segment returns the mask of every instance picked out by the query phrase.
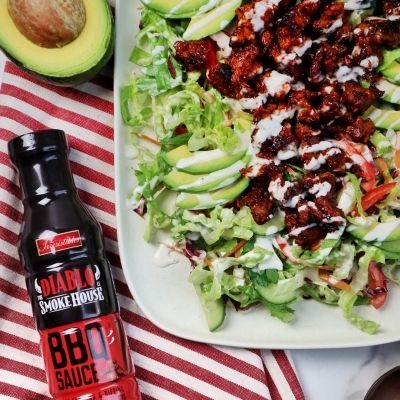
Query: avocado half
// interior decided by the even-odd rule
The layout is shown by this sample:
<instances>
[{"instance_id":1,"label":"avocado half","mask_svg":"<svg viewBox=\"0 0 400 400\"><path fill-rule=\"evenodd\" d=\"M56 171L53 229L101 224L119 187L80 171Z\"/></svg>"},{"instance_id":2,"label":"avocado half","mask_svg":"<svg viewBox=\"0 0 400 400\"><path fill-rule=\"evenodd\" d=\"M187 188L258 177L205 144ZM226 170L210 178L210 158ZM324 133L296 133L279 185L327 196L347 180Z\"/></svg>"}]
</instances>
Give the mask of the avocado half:
<instances>
[{"instance_id":1,"label":"avocado half","mask_svg":"<svg viewBox=\"0 0 400 400\"><path fill-rule=\"evenodd\" d=\"M36 45L20 33L9 14L7 6L7 0L0 0L0 49L14 62L29 73L44 81L61 86L74 86L89 80L103 68L110 58L113 52L114 40L114 29L113 18L107 0L83 0L86 11L86 22L84 28L77 38L65 46L57 48L46 48Z\"/></svg>"}]
</instances>

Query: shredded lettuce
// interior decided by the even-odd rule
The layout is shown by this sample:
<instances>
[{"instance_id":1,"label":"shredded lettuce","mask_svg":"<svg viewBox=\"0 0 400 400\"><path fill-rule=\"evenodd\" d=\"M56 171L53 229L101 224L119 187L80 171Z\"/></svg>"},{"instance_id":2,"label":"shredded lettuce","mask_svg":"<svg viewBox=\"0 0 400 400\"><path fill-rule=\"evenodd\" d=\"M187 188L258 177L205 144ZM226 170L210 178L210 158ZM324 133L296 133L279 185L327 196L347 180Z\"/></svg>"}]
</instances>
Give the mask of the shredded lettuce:
<instances>
[{"instance_id":1,"label":"shredded lettuce","mask_svg":"<svg viewBox=\"0 0 400 400\"><path fill-rule=\"evenodd\" d=\"M354 189L356 200L357 210L360 216L365 216L364 211L362 207L362 193L360 183L358 179L354 174L350 173L346 174L349 178L349 180L352 185Z\"/></svg>"},{"instance_id":2,"label":"shredded lettuce","mask_svg":"<svg viewBox=\"0 0 400 400\"><path fill-rule=\"evenodd\" d=\"M354 264L355 254L355 246L351 244L347 243L342 243L342 244L338 253L340 254L340 258L337 262L335 270L333 272L333 276L337 279L341 280L350 278L349 277Z\"/></svg>"},{"instance_id":3,"label":"shredded lettuce","mask_svg":"<svg viewBox=\"0 0 400 400\"><path fill-rule=\"evenodd\" d=\"M209 212L208 216L205 214L199 214L185 210L179 220L175 221L175 225L172 229L173 237L177 240L181 240L185 234L192 232L198 232L209 246L215 243L221 238L227 240L234 238L238 238L248 240L252 238L255 233L261 234L264 233L269 235L275 233L283 228L283 216L279 214L263 225L259 225L255 222L250 210L248 207L243 207L237 212L230 208L224 208L221 206L217 206Z\"/></svg>"},{"instance_id":4,"label":"shredded lettuce","mask_svg":"<svg viewBox=\"0 0 400 400\"><path fill-rule=\"evenodd\" d=\"M358 293L362 291L366 287L368 283L368 267L371 261L375 261L384 264L385 262L385 256L382 250L375 247L369 245L365 247L365 252L363 256L359 260L358 264L358 268L354 276L350 285L354 293Z\"/></svg>"},{"instance_id":5,"label":"shredded lettuce","mask_svg":"<svg viewBox=\"0 0 400 400\"><path fill-rule=\"evenodd\" d=\"M275 304L267 301L263 299L262 301L261 299L262 304L270 311L271 315L272 316L277 318L283 322L287 323L293 320L295 316L295 310L291 308L286 304Z\"/></svg>"},{"instance_id":6,"label":"shredded lettuce","mask_svg":"<svg viewBox=\"0 0 400 400\"><path fill-rule=\"evenodd\" d=\"M370 138L371 143L373 144L375 148L378 155L384 157L384 158L391 157L393 153L394 149L390 141L387 137L387 136L380 132L381 131L376 130L372 136Z\"/></svg>"},{"instance_id":7,"label":"shredded lettuce","mask_svg":"<svg viewBox=\"0 0 400 400\"><path fill-rule=\"evenodd\" d=\"M355 293L346 291L341 291L338 302L339 307L341 308L344 316L350 323L354 325L361 330L369 334L375 334L379 329L379 324L373 322L353 313L353 308L357 300L357 296Z\"/></svg>"}]
</instances>

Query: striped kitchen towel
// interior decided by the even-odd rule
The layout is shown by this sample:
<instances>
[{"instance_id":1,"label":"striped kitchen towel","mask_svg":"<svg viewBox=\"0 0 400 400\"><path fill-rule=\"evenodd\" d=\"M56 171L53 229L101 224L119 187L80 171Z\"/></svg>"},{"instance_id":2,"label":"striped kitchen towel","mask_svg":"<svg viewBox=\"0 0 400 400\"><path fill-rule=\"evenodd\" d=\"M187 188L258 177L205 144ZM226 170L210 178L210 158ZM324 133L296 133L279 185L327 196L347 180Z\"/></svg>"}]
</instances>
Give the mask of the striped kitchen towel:
<instances>
[{"instance_id":1,"label":"striped kitchen towel","mask_svg":"<svg viewBox=\"0 0 400 400\"><path fill-rule=\"evenodd\" d=\"M35 329L24 279L24 274L18 260L17 243L23 211L15 174L7 154L7 142L16 136L30 131L51 128L63 129L67 134L71 148L70 161L80 196L103 227L109 259L111 262L123 318L140 387L144 399L234 400L302 400L304 396L288 353L283 351L251 350L214 346L192 342L175 337L160 330L145 317L135 303L126 284L118 255L114 197L113 162L113 85L110 71L105 71L90 82L75 88L60 88L39 82L7 61L0 93L0 399L41 400L49 398L44 370L38 343L39 337Z\"/></svg>"}]
</instances>

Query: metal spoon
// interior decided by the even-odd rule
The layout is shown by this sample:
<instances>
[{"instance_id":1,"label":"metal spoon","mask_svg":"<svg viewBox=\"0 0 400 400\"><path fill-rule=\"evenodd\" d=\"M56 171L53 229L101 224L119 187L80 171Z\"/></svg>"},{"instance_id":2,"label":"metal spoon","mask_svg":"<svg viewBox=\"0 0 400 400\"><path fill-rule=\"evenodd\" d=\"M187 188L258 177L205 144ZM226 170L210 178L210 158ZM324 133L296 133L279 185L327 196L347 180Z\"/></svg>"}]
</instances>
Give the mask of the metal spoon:
<instances>
[{"instance_id":1,"label":"metal spoon","mask_svg":"<svg viewBox=\"0 0 400 400\"><path fill-rule=\"evenodd\" d=\"M367 393L364 400L400 400L400 366L398 366L393 368L384 374L376 380Z\"/></svg>"}]
</instances>

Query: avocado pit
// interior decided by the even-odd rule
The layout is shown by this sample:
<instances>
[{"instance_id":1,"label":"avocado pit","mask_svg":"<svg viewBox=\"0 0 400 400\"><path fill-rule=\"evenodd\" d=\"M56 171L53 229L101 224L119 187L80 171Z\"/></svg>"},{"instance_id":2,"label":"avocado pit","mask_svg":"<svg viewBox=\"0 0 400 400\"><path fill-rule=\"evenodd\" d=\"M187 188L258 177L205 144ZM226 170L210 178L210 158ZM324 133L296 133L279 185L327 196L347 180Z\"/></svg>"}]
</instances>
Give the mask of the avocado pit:
<instances>
[{"instance_id":1,"label":"avocado pit","mask_svg":"<svg viewBox=\"0 0 400 400\"><path fill-rule=\"evenodd\" d=\"M46 48L57 48L62 47L76 39L82 31L86 22L86 13L85 6L82 0L8 0L7 4L9 13L11 18L18 29L28 40L39 46Z\"/></svg>"}]
</instances>

